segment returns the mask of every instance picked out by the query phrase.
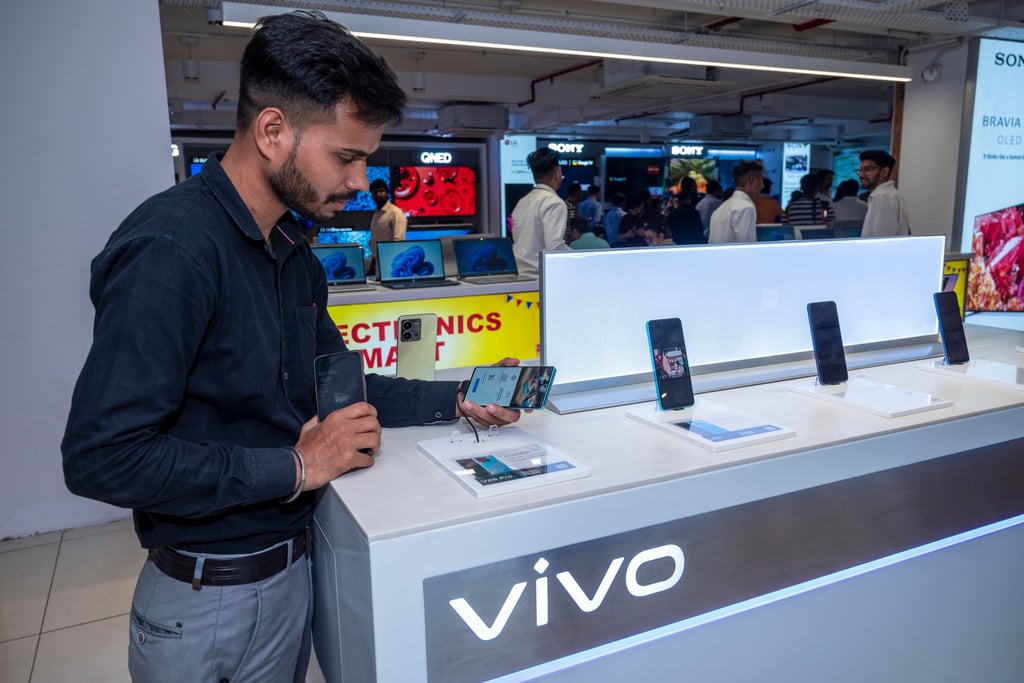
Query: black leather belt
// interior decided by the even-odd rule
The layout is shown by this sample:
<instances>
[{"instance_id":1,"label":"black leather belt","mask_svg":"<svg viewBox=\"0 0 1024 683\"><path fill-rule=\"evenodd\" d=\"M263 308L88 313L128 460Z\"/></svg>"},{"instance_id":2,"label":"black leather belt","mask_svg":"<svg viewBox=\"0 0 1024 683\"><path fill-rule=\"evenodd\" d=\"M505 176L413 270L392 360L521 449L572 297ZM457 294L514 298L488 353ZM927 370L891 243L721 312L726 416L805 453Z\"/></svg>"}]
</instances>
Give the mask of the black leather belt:
<instances>
[{"instance_id":1,"label":"black leather belt","mask_svg":"<svg viewBox=\"0 0 1024 683\"><path fill-rule=\"evenodd\" d=\"M256 554L235 558L205 558L201 570L200 576L196 576L197 557L182 554L172 548L158 548L149 551L149 557L162 572L175 579L192 584L193 590L200 590L201 586L226 586L246 584L261 581L271 577L287 568L289 564L301 558L310 548L311 530L308 528L292 539L290 561L288 544L281 545Z\"/></svg>"}]
</instances>

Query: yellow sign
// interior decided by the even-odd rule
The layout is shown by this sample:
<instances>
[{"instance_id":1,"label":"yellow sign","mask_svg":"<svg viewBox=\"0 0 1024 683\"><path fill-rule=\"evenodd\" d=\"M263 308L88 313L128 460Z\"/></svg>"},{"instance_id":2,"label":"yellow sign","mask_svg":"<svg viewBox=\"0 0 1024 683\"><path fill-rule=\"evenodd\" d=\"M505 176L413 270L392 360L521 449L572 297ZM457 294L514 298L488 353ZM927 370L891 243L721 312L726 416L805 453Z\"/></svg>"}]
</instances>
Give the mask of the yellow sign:
<instances>
[{"instance_id":1,"label":"yellow sign","mask_svg":"<svg viewBox=\"0 0 1024 683\"><path fill-rule=\"evenodd\" d=\"M944 263L942 286L942 291L947 291L951 290L956 292L959 301L961 318L965 315L967 272L969 263L967 259L959 258L947 258Z\"/></svg>"},{"instance_id":2,"label":"yellow sign","mask_svg":"<svg viewBox=\"0 0 1024 683\"><path fill-rule=\"evenodd\" d=\"M397 320L399 316L433 313L438 317L437 332L436 367L440 369L492 364L507 356L516 357L523 360L537 358L539 354L539 293L534 291L511 294L487 295L329 306L328 312L340 331L348 349L361 350L367 370L383 374L394 374L397 357Z\"/></svg>"}]
</instances>

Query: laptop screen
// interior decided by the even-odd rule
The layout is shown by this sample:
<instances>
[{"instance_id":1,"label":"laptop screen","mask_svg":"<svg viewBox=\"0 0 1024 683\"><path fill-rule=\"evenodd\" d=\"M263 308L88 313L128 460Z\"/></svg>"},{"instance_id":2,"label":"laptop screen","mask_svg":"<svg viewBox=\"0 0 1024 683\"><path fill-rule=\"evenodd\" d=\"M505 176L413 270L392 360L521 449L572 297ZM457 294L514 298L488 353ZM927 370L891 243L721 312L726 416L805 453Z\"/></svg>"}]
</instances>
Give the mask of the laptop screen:
<instances>
[{"instance_id":1,"label":"laptop screen","mask_svg":"<svg viewBox=\"0 0 1024 683\"><path fill-rule=\"evenodd\" d=\"M361 284L366 282L362 247L357 244L333 244L329 245L317 245L311 247L314 254L323 266L328 285Z\"/></svg>"},{"instance_id":2,"label":"laptop screen","mask_svg":"<svg viewBox=\"0 0 1024 683\"><path fill-rule=\"evenodd\" d=\"M514 275L518 273L511 242L506 238L489 238L469 239L453 241L452 245L454 249L459 277L483 275L500 275L509 274Z\"/></svg>"},{"instance_id":3,"label":"laptop screen","mask_svg":"<svg viewBox=\"0 0 1024 683\"><path fill-rule=\"evenodd\" d=\"M412 240L389 242L382 241L377 243L378 272L382 283L406 280L444 279L442 248L440 240Z\"/></svg>"}]
</instances>

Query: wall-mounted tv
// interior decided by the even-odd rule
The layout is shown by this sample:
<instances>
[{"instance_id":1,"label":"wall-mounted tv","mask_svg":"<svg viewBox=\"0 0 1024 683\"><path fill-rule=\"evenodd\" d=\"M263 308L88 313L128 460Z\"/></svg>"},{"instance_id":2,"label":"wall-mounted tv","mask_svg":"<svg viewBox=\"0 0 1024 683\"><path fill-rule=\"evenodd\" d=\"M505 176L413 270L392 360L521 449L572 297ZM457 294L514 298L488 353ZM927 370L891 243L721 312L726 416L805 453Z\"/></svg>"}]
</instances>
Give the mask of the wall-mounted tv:
<instances>
[{"instance_id":1,"label":"wall-mounted tv","mask_svg":"<svg viewBox=\"0 0 1024 683\"><path fill-rule=\"evenodd\" d=\"M972 246L973 255L969 267L966 310L976 312L1001 311L1024 311L1024 227L1024 203L977 216L974 223Z\"/></svg>"},{"instance_id":2,"label":"wall-mounted tv","mask_svg":"<svg viewBox=\"0 0 1024 683\"><path fill-rule=\"evenodd\" d=\"M365 191L359 193L345 205L344 211L372 211L376 210L376 206L369 191ZM391 187L390 168L386 166L367 166L367 175L370 183L378 179L386 182L389 188Z\"/></svg>"},{"instance_id":3,"label":"wall-mounted tv","mask_svg":"<svg viewBox=\"0 0 1024 683\"><path fill-rule=\"evenodd\" d=\"M470 217L476 214L477 199L476 170L468 166L400 166L395 169L393 192L394 204L409 217L443 217L447 218Z\"/></svg>"}]
</instances>

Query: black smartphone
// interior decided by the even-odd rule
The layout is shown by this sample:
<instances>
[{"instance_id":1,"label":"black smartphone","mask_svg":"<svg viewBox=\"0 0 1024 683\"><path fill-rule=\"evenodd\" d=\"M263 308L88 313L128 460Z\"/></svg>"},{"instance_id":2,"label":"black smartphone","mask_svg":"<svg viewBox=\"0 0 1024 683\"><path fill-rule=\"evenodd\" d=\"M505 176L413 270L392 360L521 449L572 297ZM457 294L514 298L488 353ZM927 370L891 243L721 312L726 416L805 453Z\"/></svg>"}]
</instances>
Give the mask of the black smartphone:
<instances>
[{"instance_id":1,"label":"black smartphone","mask_svg":"<svg viewBox=\"0 0 1024 683\"><path fill-rule=\"evenodd\" d=\"M694 405L695 401L681 322L678 318L647 320L646 327L659 407L663 410L676 410Z\"/></svg>"},{"instance_id":2,"label":"black smartphone","mask_svg":"<svg viewBox=\"0 0 1024 683\"><path fill-rule=\"evenodd\" d=\"M940 329L940 335L943 347L946 364L961 364L969 361L969 355L963 323L961 317L958 297L955 291L942 291L934 294L934 301Z\"/></svg>"},{"instance_id":3,"label":"black smartphone","mask_svg":"<svg viewBox=\"0 0 1024 683\"><path fill-rule=\"evenodd\" d=\"M830 301L808 303L807 308L818 380L819 384L839 384L849 379L836 304Z\"/></svg>"},{"instance_id":4,"label":"black smartphone","mask_svg":"<svg viewBox=\"0 0 1024 683\"><path fill-rule=\"evenodd\" d=\"M366 401L366 386L361 353L357 351L345 351L318 356L314 360L314 369L315 389L318 417L321 422L332 412L357 402Z\"/></svg>"},{"instance_id":5,"label":"black smartphone","mask_svg":"<svg viewBox=\"0 0 1024 683\"><path fill-rule=\"evenodd\" d=\"M486 366L475 368L465 398L481 405L493 403L503 407L517 409L539 409L545 407L553 382L556 369L552 366Z\"/></svg>"}]
</instances>

